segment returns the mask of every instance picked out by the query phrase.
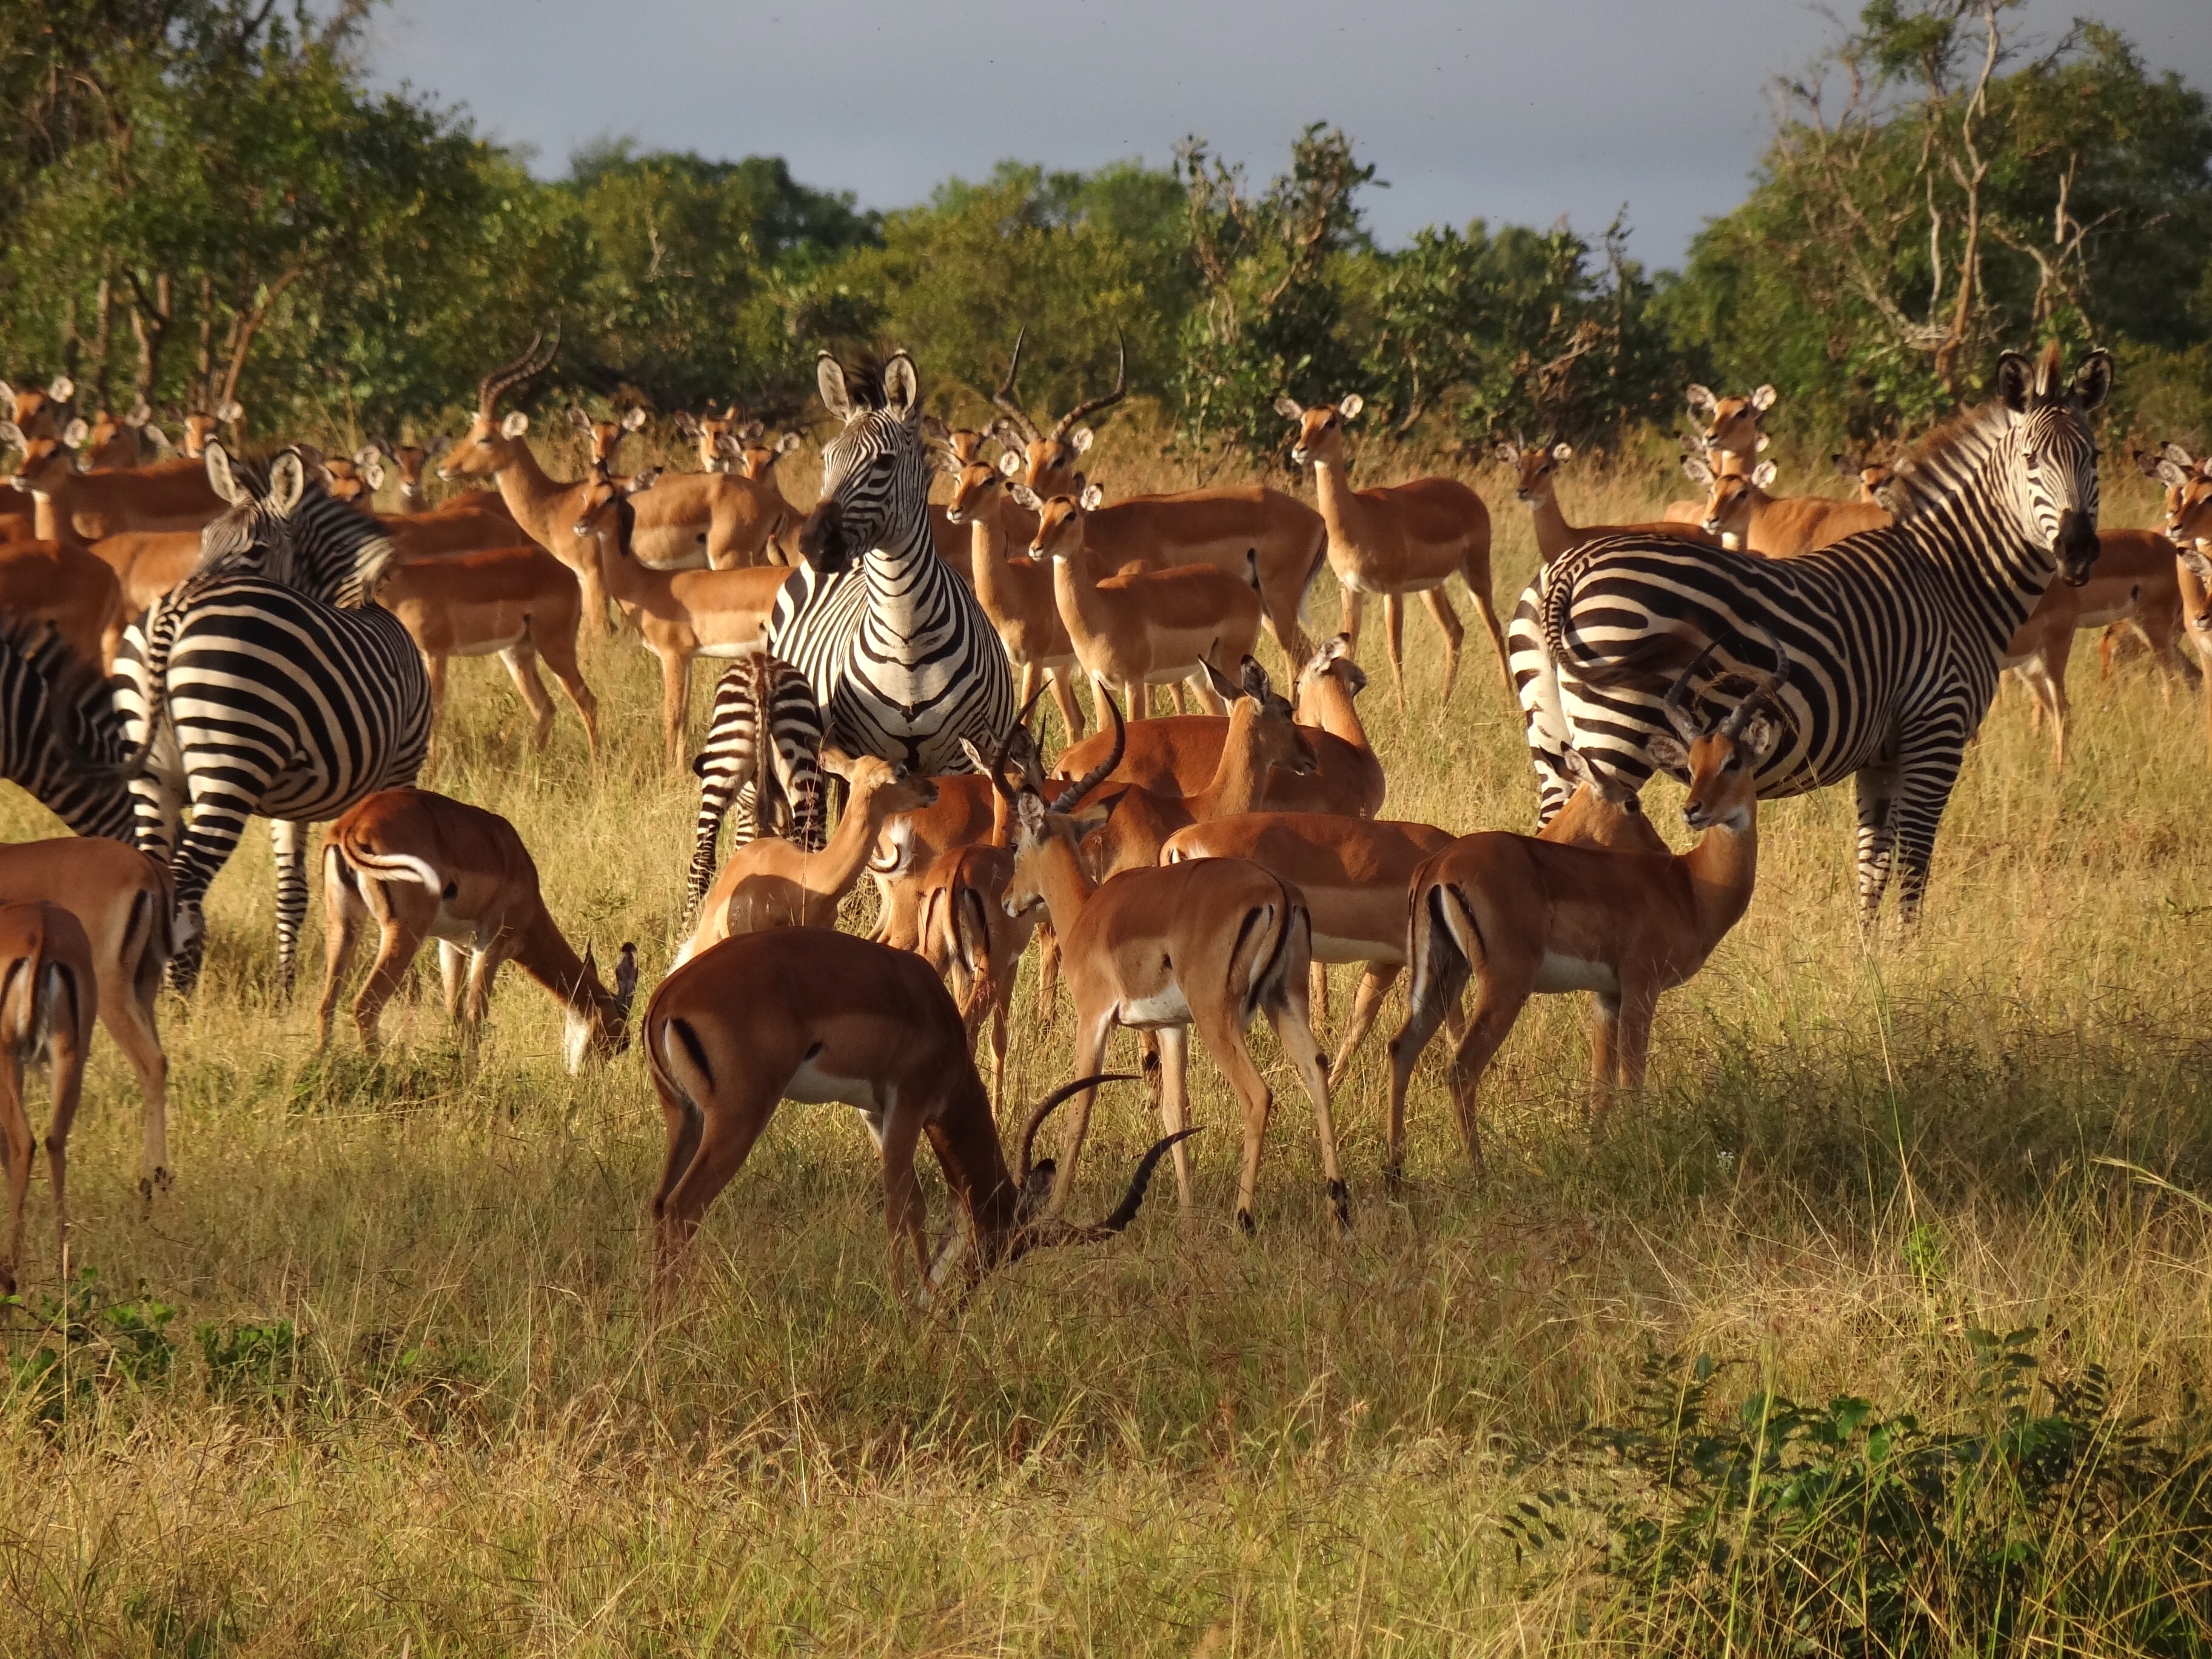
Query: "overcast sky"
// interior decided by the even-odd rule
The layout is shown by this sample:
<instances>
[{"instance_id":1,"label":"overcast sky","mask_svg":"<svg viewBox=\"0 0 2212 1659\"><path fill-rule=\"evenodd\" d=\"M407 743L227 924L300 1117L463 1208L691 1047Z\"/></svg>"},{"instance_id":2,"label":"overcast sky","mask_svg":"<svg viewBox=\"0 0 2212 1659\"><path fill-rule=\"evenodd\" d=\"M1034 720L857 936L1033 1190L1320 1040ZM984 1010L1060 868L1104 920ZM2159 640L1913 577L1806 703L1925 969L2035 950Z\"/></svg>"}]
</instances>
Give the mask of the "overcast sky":
<instances>
[{"instance_id":1,"label":"overcast sky","mask_svg":"<svg viewBox=\"0 0 2212 1659\"><path fill-rule=\"evenodd\" d=\"M368 57L373 77L466 106L488 137L534 149L540 174L559 174L576 147L602 136L724 158L781 154L805 184L854 192L867 208L909 205L948 176L979 177L1003 157L1085 169L1124 156L1164 163L1182 136L1197 132L1262 181L1283 167L1292 134L1314 119L1340 125L1391 187L1366 198L1374 229L1389 242L1437 221L1549 223L1562 214L1592 232L1626 203L1638 254L1654 264L1674 264L1702 221L1735 205L1772 121L1771 79L1800 71L1837 33L1820 8L1700 0L1566 0L1501 4L1448 0L400 0L374 14ZM2029 0L2028 27L2050 37L2085 6L2130 35L2150 64L2212 88L2212 7L2204 0Z\"/></svg>"}]
</instances>

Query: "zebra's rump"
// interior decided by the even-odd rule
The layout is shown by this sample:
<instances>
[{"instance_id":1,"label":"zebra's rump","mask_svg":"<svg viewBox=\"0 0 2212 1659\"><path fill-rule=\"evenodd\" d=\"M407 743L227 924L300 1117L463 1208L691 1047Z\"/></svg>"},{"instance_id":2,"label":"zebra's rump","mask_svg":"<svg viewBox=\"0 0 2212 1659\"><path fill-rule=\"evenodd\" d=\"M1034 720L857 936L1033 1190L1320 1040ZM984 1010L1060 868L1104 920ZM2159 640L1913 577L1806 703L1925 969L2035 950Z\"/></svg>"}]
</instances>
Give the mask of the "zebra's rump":
<instances>
[{"instance_id":1,"label":"zebra's rump","mask_svg":"<svg viewBox=\"0 0 2212 1659\"><path fill-rule=\"evenodd\" d=\"M202 593L177 628L161 692L164 713L191 772L222 768L226 754L269 780L253 809L264 816L297 820L331 816L369 793L413 779L427 752L430 726L428 684L419 654L398 619L380 607L338 611L276 584L244 578ZM148 709L144 638L134 624L119 654L118 700L132 744L143 740Z\"/></svg>"}]
</instances>

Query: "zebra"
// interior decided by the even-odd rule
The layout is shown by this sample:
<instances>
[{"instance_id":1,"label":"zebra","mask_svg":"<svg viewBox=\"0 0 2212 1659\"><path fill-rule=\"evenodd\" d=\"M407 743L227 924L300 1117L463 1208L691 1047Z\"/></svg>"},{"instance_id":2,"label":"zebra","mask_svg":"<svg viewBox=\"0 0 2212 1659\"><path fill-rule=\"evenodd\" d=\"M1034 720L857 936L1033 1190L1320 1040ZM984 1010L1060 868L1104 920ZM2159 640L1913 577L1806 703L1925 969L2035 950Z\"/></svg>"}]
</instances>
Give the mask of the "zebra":
<instances>
[{"instance_id":1,"label":"zebra","mask_svg":"<svg viewBox=\"0 0 2212 1659\"><path fill-rule=\"evenodd\" d=\"M692 766L701 781L700 802L683 917L688 928L714 879L720 830L726 813L732 817L732 841L740 845L755 838L763 825L813 851L825 844L821 763L824 722L811 687L798 669L761 651L733 662L716 684L708 734Z\"/></svg>"},{"instance_id":2,"label":"zebra","mask_svg":"<svg viewBox=\"0 0 2212 1659\"><path fill-rule=\"evenodd\" d=\"M1572 791L1564 755L1568 745L1627 787L1639 787L1654 769L1645 741L1667 726L1660 700L1669 678L1710 646L1738 685L1780 667L1754 638L1770 630L1789 657L1785 709L1794 730L1759 768L1761 799L1799 794L1855 774L1857 794L1857 885L1863 923L1873 921L1895 869L1900 915L1916 917L1930 869L1936 833L1965 752L1993 696L2005 647L2055 574L2080 586L2097 556L2098 453L2087 418L2108 394L2113 369L2106 351L2091 352L2068 383L2055 344L2038 362L2009 351L1998 361L1996 398L1933 433L1900 467L1888 498L1896 522L1847 538L1813 555L1773 561L1684 541L1635 534L1605 537L1562 556L1524 593L1510 632L1514 665L1541 796L1540 822L1548 823Z\"/></svg>"},{"instance_id":3,"label":"zebra","mask_svg":"<svg viewBox=\"0 0 2212 1659\"><path fill-rule=\"evenodd\" d=\"M1013 674L1002 643L972 593L933 551L926 512L931 467L922 433L918 372L904 350L849 373L826 350L817 362L822 402L844 428L824 448L823 498L799 528L804 560L777 598L763 648L800 670L823 712L827 740L851 755L876 755L928 775L969 770L963 738L988 750L1012 718Z\"/></svg>"},{"instance_id":4,"label":"zebra","mask_svg":"<svg viewBox=\"0 0 2212 1659\"><path fill-rule=\"evenodd\" d=\"M0 623L0 775L32 794L79 836L135 842L136 820L133 799L119 773L129 747L120 717L97 666L77 656L49 623L33 618Z\"/></svg>"},{"instance_id":5,"label":"zebra","mask_svg":"<svg viewBox=\"0 0 2212 1659\"><path fill-rule=\"evenodd\" d=\"M399 620L369 600L394 550L373 522L311 483L298 451L282 451L260 475L211 443L205 453L210 483L230 507L204 531L201 565L178 589L128 629L118 661L117 699L141 758L131 768L139 848L173 866L179 921L171 982L188 994L198 980L204 950L204 897L252 815L270 818L276 854L279 981L289 994L308 894L302 830L311 821L335 817L373 792L412 784L424 760L431 731L429 684L421 656Z\"/></svg>"}]
</instances>

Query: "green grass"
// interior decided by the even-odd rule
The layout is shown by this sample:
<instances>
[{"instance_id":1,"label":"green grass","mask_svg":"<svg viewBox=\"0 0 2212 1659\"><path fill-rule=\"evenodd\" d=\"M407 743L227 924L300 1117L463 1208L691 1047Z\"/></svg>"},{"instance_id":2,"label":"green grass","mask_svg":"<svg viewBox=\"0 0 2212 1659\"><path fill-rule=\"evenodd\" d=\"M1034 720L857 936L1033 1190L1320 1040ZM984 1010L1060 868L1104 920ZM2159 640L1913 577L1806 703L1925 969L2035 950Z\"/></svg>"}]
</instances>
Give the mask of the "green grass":
<instances>
[{"instance_id":1,"label":"green grass","mask_svg":"<svg viewBox=\"0 0 2212 1659\"><path fill-rule=\"evenodd\" d=\"M684 1317L647 1327L645 1206L662 1157L661 1121L636 1055L575 1080L560 1070L558 1012L520 975L503 980L480 1054L461 1054L432 995L386 1013L387 1059L313 1053L317 957L292 1003L276 998L267 841L252 836L214 889L208 976L192 1005L167 1005L177 1188L141 1215L129 1073L103 1042L72 1148L74 1266L97 1274L63 1294L35 1186L24 1305L7 1311L0 1423L0 1652L13 1654L1317 1654L1883 1650L1774 1615L1815 1559L1863 1570L1893 1535L1822 1511L1817 1537L1728 1486L1767 1446L1733 1428L1744 1400L1858 1398L1940 1435L1979 1432L1993 1409L1978 1331L2015 1333L2042 1379L2015 1401L2029 1418L2098 1424L2077 1390L2093 1375L2172 1465L2151 1486L2171 1525L2100 1523L2078 1471L2050 1489L2089 1541L2008 1565L2005 1636L1966 1593L1990 1528L2019 1516L1983 1486L1914 1511L1937 1542L1914 1554L1912 1651L2202 1652L2212 1643L2205 1534L2185 1504L2212 1362L2212 799L2200 712L2136 667L2103 683L2086 639L2075 665L2077 744L2063 781L2012 692L1967 760L1921 931L1861 940L1850 919L1850 800L1840 789L1765 809L1759 896L1703 975L1662 1004L1650 1091L1589 1123L1580 1009L1560 998L1531 1007L1485 1090L1489 1180L1467 1173L1431 1059L1413 1094L1407 1196L1386 1202L1380 1181L1381 1042L1373 1039L1339 1094L1355 1235L1332 1236L1309 1120L1286 1065L1261 1050L1279 1097L1251 1242L1230 1224L1236 1139L1226 1089L1200 1064L1197 1218L1158 1202L1118 1242L1029 1256L951 1310L919 1317L892 1299L869 1145L846 1110L787 1106L710 1216ZM639 940L651 981L673 946L693 791L659 763L657 671L628 642L586 653L609 744L596 769L565 706L548 756L519 756L526 719L496 663L458 663L445 751L428 785L503 811L520 827L574 942ZM1534 802L1516 714L1474 641L1450 708L1435 706L1434 630L1413 617L1405 713L1370 639L1365 712L1392 778L1389 812L1464 828L1525 825ZM1632 1521L1689 1516L1748 1547L1717 1568L1624 1572ZM1078 1211L1097 1209L1153 1132L1127 1086L1103 1099ZM1032 1097L1065 1078L1067 1012L1016 1023L1013 1093ZM1571 517L1644 517L1661 483L1568 479ZM1534 564L1524 517L1491 469L1475 477L1498 514L1501 595ZM1716 1364L1698 1421L1656 1431L1651 1401L1706 1354ZM1720 1474L1669 1503L1650 1450L1703 1439ZM0 826L20 838L52 823L15 796ZM1555 1516L1565 1538L1531 1548L1523 1503ZM2144 522L2149 504L2115 480L2112 520ZM2147 1585L2185 1609L2163 1626L2141 1616ZM1679 843L1678 794L1662 784L1650 805ZM1856 1470L1864 1437L1818 1455Z\"/></svg>"}]
</instances>

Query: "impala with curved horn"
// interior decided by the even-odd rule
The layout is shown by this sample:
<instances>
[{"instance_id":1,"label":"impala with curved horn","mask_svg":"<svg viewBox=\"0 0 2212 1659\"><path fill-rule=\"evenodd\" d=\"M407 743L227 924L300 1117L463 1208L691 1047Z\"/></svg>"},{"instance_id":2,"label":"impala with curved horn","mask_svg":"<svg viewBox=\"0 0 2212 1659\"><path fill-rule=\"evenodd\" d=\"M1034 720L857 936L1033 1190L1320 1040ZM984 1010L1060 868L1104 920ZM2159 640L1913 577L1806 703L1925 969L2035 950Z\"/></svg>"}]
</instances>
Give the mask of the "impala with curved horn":
<instances>
[{"instance_id":1,"label":"impala with curved horn","mask_svg":"<svg viewBox=\"0 0 2212 1659\"><path fill-rule=\"evenodd\" d=\"M1328 557L1328 531L1320 514L1286 494L1261 486L1225 487L1130 497L1087 514L1084 544L1102 572L1206 563L1243 580L1249 561L1255 568L1267 629L1292 662L1302 661L1310 650L1298 617L1306 593ZM1024 410L1015 390L1023 337L1018 334L1006 379L993 399L1008 417L994 424L991 434L1024 459L1024 483L1040 499L1082 496L1088 479L1077 465L1093 443L1092 431L1078 422L1124 399L1127 390L1126 342L1121 342L1116 385L1109 393L1079 403L1044 431Z\"/></svg>"},{"instance_id":2,"label":"impala with curved horn","mask_svg":"<svg viewBox=\"0 0 2212 1659\"><path fill-rule=\"evenodd\" d=\"M1063 1100L1113 1078L1089 1074L1051 1094L1029 1115L1010 1170L961 1019L948 992L921 957L830 929L785 928L730 938L672 973L650 999L641 1030L647 1065L666 1122L669 1150L653 1204L659 1293L671 1291L706 1208L736 1175L781 1101L848 1103L860 1110L882 1165L890 1277L903 1290L908 1246L926 1297L963 1277L975 1278L1036 1248L1109 1237L1133 1222L1159 1158L1179 1135L1156 1143L1143 1158L1119 1206L1096 1225L1073 1226L1042 1212L1054 1165L1030 1160L1037 1127ZM913 1164L917 1142L927 1134L961 1218L933 1254L926 1247L926 1207Z\"/></svg>"}]
</instances>

